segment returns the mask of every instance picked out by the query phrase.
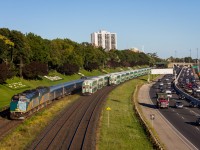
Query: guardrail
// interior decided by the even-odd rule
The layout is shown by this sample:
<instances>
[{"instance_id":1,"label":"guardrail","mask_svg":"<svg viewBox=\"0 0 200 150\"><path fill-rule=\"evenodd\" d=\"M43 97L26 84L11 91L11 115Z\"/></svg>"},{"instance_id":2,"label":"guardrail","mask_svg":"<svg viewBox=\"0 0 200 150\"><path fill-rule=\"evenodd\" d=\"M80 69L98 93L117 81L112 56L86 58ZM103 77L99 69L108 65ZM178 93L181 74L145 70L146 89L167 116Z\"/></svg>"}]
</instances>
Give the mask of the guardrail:
<instances>
[{"instance_id":1,"label":"guardrail","mask_svg":"<svg viewBox=\"0 0 200 150\"><path fill-rule=\"evenodd\" d=\"M138 86L137 84L135 91L133 95L134 103L134 107L136 114L138 117L140 121L143 126L149 137L151 142L152 142L154 148L157 149L162 150L164 149L157 138L154 134L152 130L149 126L145 119L144 120L144 116L140 113L139 107L138 109L137 98L136 99L138 92Z\"/></svg>"},{"instance_id":2,"label":"guardrail","mask_svg":"<svg viewBox=\"0 0 200 150\"><path fill-rule=\"evenodd\" d=\"M177 86L178 80L181 74L182 70L181 71L179 74L179 75L174 82L174 87L176 91L180 94L184 95L186 98L187 99L190 101L198 101L196 102L200 103L200 100L196 98L195 98L187 93L183 91Z\"/></svg>"}]
</instances>

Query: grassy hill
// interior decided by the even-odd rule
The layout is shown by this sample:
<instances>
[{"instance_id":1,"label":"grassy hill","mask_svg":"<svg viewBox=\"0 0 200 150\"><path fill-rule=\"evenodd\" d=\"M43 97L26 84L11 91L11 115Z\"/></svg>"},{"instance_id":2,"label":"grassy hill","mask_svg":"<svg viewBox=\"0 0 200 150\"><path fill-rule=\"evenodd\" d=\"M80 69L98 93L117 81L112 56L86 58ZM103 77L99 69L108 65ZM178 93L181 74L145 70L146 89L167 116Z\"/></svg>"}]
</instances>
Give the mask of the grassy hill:
<instances>
[{"instance_id":1,"label":"grassy hill","mask_svg":"<svg viewBox=\"0 0 200 150\"><path fill-rule=\"evenodd\" d=\"M29 89L33 89L39 86L49 86L56 85L61 83L79 79L81 78L81 75L76 74L71 76L62 75L62 74L55 72L50 72L48 76L57 76L63 78L60 80L56 81L52 81L42 76L40 80L28 80L22 79L18 77L15 77L6 81L6 84L2 85L0 83L0 109L5 106L8 106L13 95L24 91ZM99 70L95 70L91 72L89 72L85 70L80 70L80 73L85 75L86 76L96 76L112 72L116 72L121 71L121 68L117 68L115 69L111 69ZM125 68L126 70L128 69L126 68Z\"/></svg>"}]
</instances>

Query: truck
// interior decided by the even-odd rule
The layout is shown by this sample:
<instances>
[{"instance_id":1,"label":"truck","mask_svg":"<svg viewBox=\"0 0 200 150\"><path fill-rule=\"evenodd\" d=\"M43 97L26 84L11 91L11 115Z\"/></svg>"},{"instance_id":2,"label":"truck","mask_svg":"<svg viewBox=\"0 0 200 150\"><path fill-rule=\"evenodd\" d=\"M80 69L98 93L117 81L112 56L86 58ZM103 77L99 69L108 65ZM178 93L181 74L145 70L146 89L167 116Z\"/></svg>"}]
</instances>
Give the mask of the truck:
<instances>
[{"instance_id":1,"label":"truck","mask_svg":"<svg viewBox=\"0 0 200 150\"><path fill-rule=\"evenodd\" d=\"M157 107L160 108L168 108L169 106L169 98L167 93L157 93Z\"/></svg>"}]
</instances>

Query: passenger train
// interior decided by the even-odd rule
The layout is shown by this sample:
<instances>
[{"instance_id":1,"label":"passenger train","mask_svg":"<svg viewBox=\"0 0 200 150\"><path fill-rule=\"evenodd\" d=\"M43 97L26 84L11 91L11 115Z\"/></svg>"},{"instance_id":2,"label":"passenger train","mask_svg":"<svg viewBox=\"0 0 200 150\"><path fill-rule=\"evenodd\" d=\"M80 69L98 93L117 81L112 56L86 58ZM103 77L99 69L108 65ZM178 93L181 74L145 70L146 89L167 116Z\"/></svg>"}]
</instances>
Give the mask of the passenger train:
<instances>
[{"instance_id":1,"label":"passenger train","mask_svg":"<svg viewBox=\"0 0 200 150\"><path fill-rule=\"evenodd\" d=\"M99 89L100 89L104 86L113 85L117 85L126 81L137 77L140 76L148 74L150 72L151 68L145 68L143 69L133 70L118 72L104 75L104 76L93 77L88 79L84 80L82 86L82 94L85 95L90 95L94 93ZM103 81L103 85L102 87L102 83Z\"/></svg>"},{"instance_id":2,"label":"passenger train","mask_svg":"<svg viewBox=\"0 0 200 150\"><path fill-rule=\"evenodd\" d=\"M23 119L35 112L51 103L52 101L63 97L72 93L78 90L82 90L82 94L85 95L90 95L94 93L105 86L111 85L117 85L121 83L139 76L145 75L149 73L151 68L144 68L142 69L126 71L119 72L102 75L94 77L88 77L90 78L76 80L69 82L48 87L39 87L35 89L31 90L28 90L13 96L10 103L10 118L13 119Z\"/></svg>"}]
</instances>

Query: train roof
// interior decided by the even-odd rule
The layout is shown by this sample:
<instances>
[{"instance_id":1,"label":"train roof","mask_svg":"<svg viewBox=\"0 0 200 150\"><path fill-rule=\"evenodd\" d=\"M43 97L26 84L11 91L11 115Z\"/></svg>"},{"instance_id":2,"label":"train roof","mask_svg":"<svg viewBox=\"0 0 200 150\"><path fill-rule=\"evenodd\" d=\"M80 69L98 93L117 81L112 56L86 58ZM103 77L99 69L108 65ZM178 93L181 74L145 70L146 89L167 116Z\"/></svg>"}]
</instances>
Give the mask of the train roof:
<instances>
[{"instance_id":1,"label":"train roof","mask_svg":"<svg viewBox=\"0 0 200 150\"><path fill-rule=\"evenodd\" d=\"M97 80L96 76L95 78L92 78L84 80L84 82L94 81L98 81Z\"/></svg>"},{"instance_id":2,"label":"train roof","mask_svg":"<svg viewBox=\"0 0 200 150\"><path fill-rule=\"evenodd\" d=\"M41 95L42 93L42 95L49 92L50 90L50 88L48 87L40 87L42 86L36 88Z\"/></svg>"},{"instance_id":3,"label":"train roof","mask_svg":"<svg viewBox=\"0 0 200 150\"><path fill-rule=\"evenodd\" d=\"M39 92L35 89L31 90L27 90L17 95L22 96L23 96L27 98L27 99L31 99L36 97L39 96Z\"/></svg>"},{"instance_id":4,"label":"train roof","mask_svg":"<svg viewBox=\"0 0 200 150\"><path fill-rule=\"evenodd\" d=\"M51 86L50 88L50 92L51 92L60 88L72 85L76 84L81 83L85 80L83 79L78 79L80 80L75 80L68 82L63 83L58 85Z\"/></svg>"}]
</instances>

